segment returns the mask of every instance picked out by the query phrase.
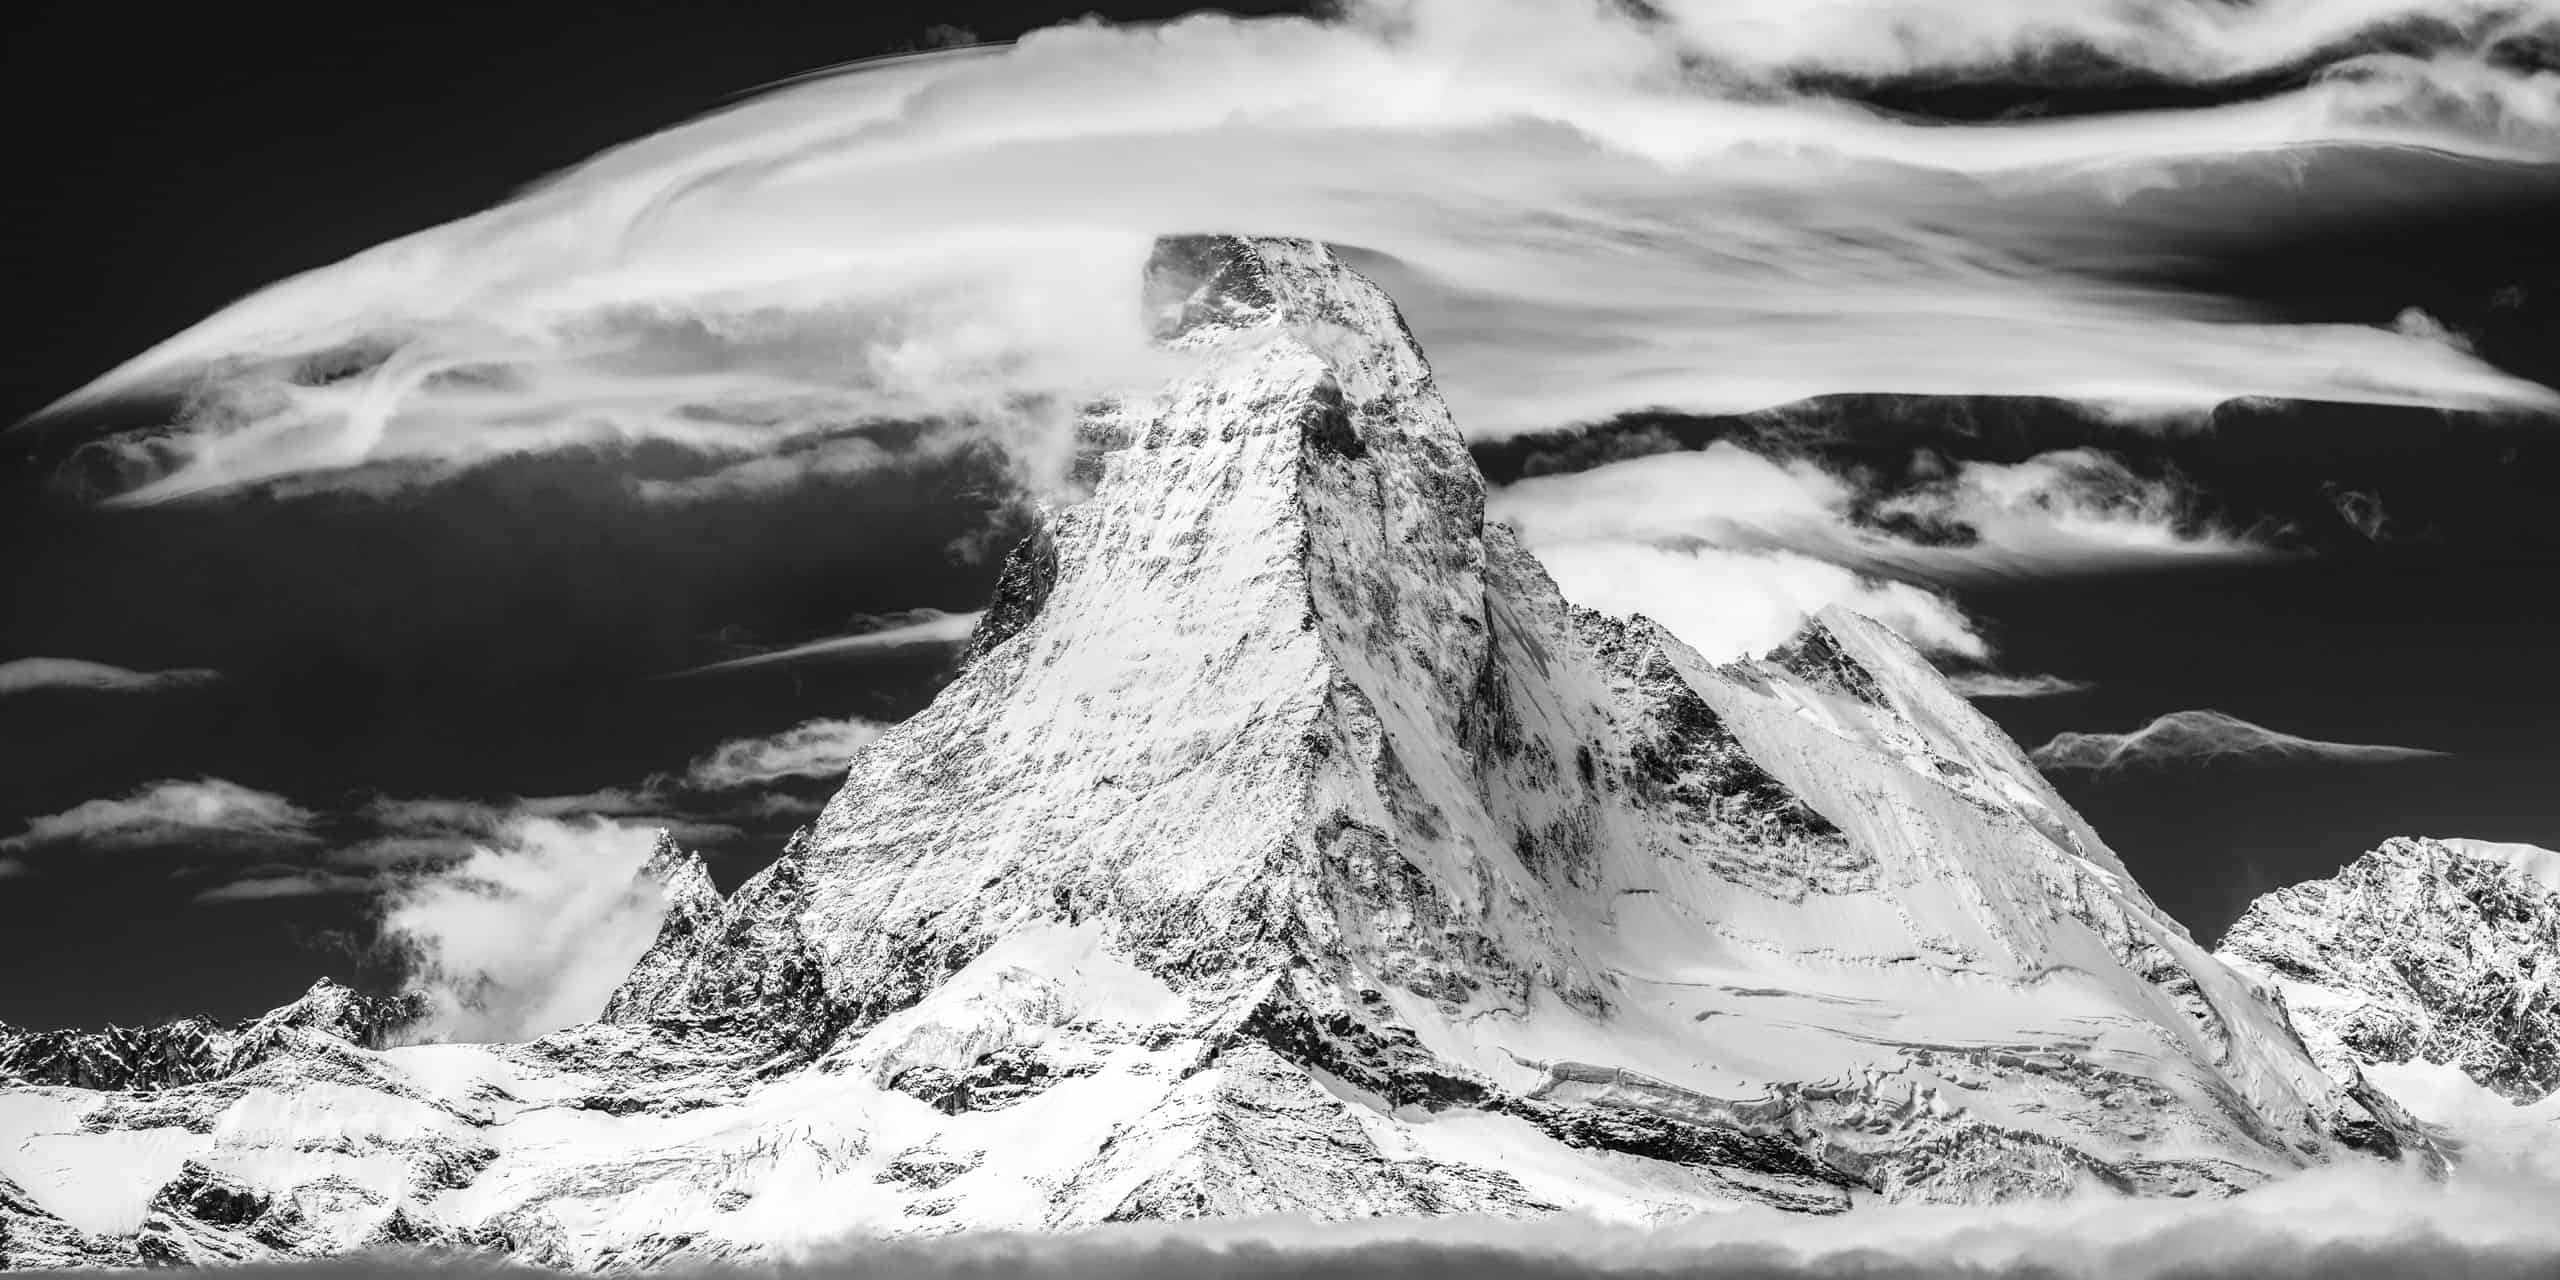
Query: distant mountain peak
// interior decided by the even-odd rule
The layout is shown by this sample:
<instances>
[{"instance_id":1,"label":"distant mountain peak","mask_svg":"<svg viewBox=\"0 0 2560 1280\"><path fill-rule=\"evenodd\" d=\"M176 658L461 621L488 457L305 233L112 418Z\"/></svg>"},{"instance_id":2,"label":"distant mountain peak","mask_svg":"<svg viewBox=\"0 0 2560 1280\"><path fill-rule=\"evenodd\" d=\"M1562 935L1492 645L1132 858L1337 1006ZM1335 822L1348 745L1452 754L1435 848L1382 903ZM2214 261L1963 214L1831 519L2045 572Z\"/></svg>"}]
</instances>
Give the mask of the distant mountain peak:
<instances>
[{"instance_id":1,"label":"distant mountain peak","mask_svg":"<svg viewBox=\"0 0 2560 1280\"><path fill-rule=\"evenodd\" d=\"M2480 1086L2518 1103L2536 1102L2560 1091L2560 875L2560 856L2532 845L2395 837L2329 876L2262 895L2226 933L2216 954L2278 992L2314 1055L2334 1073L2349 1074L2378 1065L2421 1061L2456 1066Z\"/></svg>"}]
</instances>

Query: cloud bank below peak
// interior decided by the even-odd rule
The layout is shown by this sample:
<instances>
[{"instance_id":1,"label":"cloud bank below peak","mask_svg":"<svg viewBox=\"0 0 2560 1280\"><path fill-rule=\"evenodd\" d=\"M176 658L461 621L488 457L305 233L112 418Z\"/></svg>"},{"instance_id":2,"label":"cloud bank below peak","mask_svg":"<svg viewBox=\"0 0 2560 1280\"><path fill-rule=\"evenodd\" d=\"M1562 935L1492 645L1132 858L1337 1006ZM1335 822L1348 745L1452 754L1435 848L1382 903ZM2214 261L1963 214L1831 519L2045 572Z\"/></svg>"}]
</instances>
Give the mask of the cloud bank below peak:
<instances>
[{"instance_id":1,"label":"cloud bank below peak","mask_svg":"<svg viewBox=\"0 0 2560 1280\"><path fill-rule=\"evenodd\" d=\"M2551 1184L2527 1173L2430 1185L2413 1171L2340 1167L2317 1169L2228 1200L2136 1199L2096 1193L2064 1201L1995 1205L1885 1205L1819 1221L1757 1208L1641 1229L1566 1216L1530 1221L1464 1217L1317 1222L1290 1217L1115 1224L1088 1231L1043 1234L988 1232L814 1242L778 1259L713 1263L673 1260L660 1270L675 1280L978 1280L997 1275L1033 1280L1300 1280L1391 1276L1427 1280L2050 1280L2102 1277L2141 1280L2386 1280L2415 1275L2514 1279L2548 1275L2560 1257L2560 1233L2546 1213ZM473 1255L385 1254L362 1258L243 1265L246 1280L432 1277L470 1280L514 1274L504 1262Z\"/></svg>"},{"instance_id":2,"label":"cloud bank below peak","mask_svg":"<svg viewBox=\"0 0 2560 1280\"><path fill-rule=\"evenodd\" d=\"M1813 8L1727 0L1620 6L1565 0L1363 0L1325 19L1198 16L1159 26L1061 25L1004 47L892 60L795 81L730 109L611 150L495 208L268 287L128 362L67 402L151 393L184 398L175 423L99 442L143 502L287 480L321 487L362 471L425 479L515 453L658 440L720 459L713 490L754 492L794 471L869 466L861 447L811 447L865 421L931 421L941 433L999 441L1039 479L1061 469L1071 407L1165 374L1135 315L1138 267L1156 234L1212 228L1311 236L1358 248L1414 321L1462 423L1483 437L1601 419L1636 408L1730 412L1836 391L2046 395L2171 408L2256 396L2470 408L2553 408L2560 399L2420 327L2249 323L2219 300L2140 280L2183 229L2272 214L2306 159L2413 150L2523 167L2560 159L2560 87L2491 53L2560 5L2310 0L2282 4L1853 0ZM2182 84L2281 69L2299 76L2255 99L2180 110L1954 124L1909 121L1812 87L1822 75L1873 78L2064 62L2087 53ZM2419 52L2385 52L2377 32L2440 32Z\"/></svg>"},{"instance_id":3,"label":"cloud bank below peak","mask_svg":"<svg viewBox=\"0 0 2560 1280\"><path fill-rule=\"evenodd\" d=\"M2338 742L2308 738L2264 727L2215 710L2184 710L2163 715L2136 730L2123 733L2064 732L2030 753L2031 759L2045 771L2082 770L2100 774L2189 763L2274 763L2386 764L2445 757L2444 751L2400 746Z\"/></svg>"}]
</instances>

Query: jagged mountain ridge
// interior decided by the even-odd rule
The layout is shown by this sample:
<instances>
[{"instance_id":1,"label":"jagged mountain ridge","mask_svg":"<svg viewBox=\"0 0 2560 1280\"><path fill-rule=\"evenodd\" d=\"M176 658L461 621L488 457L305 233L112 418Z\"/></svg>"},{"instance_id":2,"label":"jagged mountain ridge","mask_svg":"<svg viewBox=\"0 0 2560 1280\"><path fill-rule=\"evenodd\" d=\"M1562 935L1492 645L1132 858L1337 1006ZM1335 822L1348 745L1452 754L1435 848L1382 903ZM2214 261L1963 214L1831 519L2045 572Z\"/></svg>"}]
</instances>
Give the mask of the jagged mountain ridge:
<instances>
[{"instance_id":1,"label":"jagged mountain ridge","mask_svg":"<svg viewBox=\"0 0 2560 1280\"><path fill-rule=\"evenodd\" d=\"M2560 1093L2560 854L2526 845L2395 837L2326 878L2303 882L2260 897L2227 932L2216 951L2220 959L2278 992L2314 1055L2336 1075L2416 1060L2456 1067L2481 1087L2520 1105Z\"/></svg>"},{"instance_id":2,"label":"jagged mountain ridge","mask_svg":"<svg viewBox=\"0 0 2560 1280\"><path fill-rule=\"evenodd\" d=\"M372 997L323 977L300 998L256 1018L227 1026L205 1018L185 1018L137 1027L110 1026L97 1030L28 1031L0 1024L0 1083L61 1086L104 1091L150 1091L199 1083L237 1074L289 1047L288 1030L328 1035L365 1048L381 1049L426 1012L422 1000L414 995Z\"/></svg>"},{"instance_id":3,"label":"jagged mountain ridge","mask_svg":"<svg viewBox=\"0 0 2560 1280\"><path fill-rule=\"evenodd\" d=\"M925 710L866 749L821 817L727 900L671 845L651 860L671 905L659 939L596 1024L523 1045L368 1048L328 1037L230 1076L127 1099L50 1086L0 1092L0 1220L43 1249L156 1261L322 1253L393 1241L483 1247L579 1268L750 1253L836 1235L1279 1211L1321 1216L1582 1210L1639 1221L1747 1202L1833 1212L1869 1198L1994 1199L2104 1185L2128 1192L2227 1193L2349 1151L2433 1154L2384 1098L2323 1076L2274 1007L2171 923L2013 745L1900 640L1857 616L1827 613L1769 661L1715 667L1657 626L1573 608L1506 529L1483 522L1483 485L1393 303L1325 250L1307 242L1194 238L1161 246L1144 289L1150 323L1189 370L1158 396L1104 409L1088 426L1096 488L1016 549L962 674Z\"/></svg>"}]
</instances>

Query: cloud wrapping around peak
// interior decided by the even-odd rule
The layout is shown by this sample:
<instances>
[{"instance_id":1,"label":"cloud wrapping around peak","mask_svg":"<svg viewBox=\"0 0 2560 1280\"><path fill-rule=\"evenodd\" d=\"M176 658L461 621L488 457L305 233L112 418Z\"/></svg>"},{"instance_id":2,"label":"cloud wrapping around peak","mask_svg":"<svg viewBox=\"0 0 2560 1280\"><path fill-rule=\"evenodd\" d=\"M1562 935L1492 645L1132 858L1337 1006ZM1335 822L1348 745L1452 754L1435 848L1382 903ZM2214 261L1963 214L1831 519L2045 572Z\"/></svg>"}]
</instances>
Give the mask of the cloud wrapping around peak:
<instances>
[{"instance_id":1,"label":"cloud wrapping around peak","mask_svg":"<svg viewBox=\"0 0 2560 1280\"><path fill-rule=\"evenodd\" d=\"M654 829L596 818L566 819L525 816L510 819L455 863L401 879L387 891L381 909L381 939L408 962L410 984L428 994L432 1012L416 1034L432 1040L518 1041L594 1018L655 937L666 906L658 882L639 874L658 838Z\"/></svg>"},{"instance_id":2,"label":"cloud wrapping around peak","mask_svg":"<svg viewBox=\"0 0 2560 1280\"><path fill-rule=\"evenodd\" d=\"M220 679L220 673L210 669L192 668L140 671L86 660L44 657L30 657L0 662L0 697L46 689L126 693L156 692L202 685Z\"/></svg>"},{"instance_id":3,"label":"cloud wrapping around peak","mask_svg":"<svg viewBox=\"0 0 2560 1280\"><path fill-rule=\"evenodd\" d=\"M701 482L667 481L661 499L756 491L800 474L879 464L852 430L883 421L934 423L934 437L997 442L1040 484L1061 476L1076 407L1168 374L1137 317L1138 270L1155 236L1204 228L1309 236L1360 248L1423 338L1462 425L1485 437L1601 419L1636 408L1736 411L1837 391L2053 395L2114 404L2193 408L2239 395L2472 408L2554 408L2560 396L2489 367L2427 326L2251 324L2220 300L2141 280L2184 230L2278 216L2308 159L2352 169L2386 148L2533 166L2560 156L2560 87L2490 55L2495 41L2552 18L2555 0L2288 0L2284 3L1920 0L1702 0L1639 7L1566 0L1356 0L1328 18L1196 16L1157 26L1068 23L1004 47L894 59L794 81L726 110L610 150L493 208L267 287L132 360L66 402L148 393L184 399L177 422L97 446L129 469L134 502L284 482L311 488L428 479L515 453L659 440L717 460ZM2089 55L2183 84L2283 68L2298 78L2248 101L2192 109L1974 123L1912 122L1815 89L1811 78L1933 75L1988 66L2060 67ZM2382 33L2438 32L2423 52L2381 52ZM2385 197L2346 183L2334 204Z\"/></svg>"},{"instance_id":4,"label":"cloud wrapping around peak","mask_svg":"<svg viewBox=\"0 0 2560 1280\"><path fill-rule=\"evenodd\" d=\"M224 779L207 777L193 780L163 780L147 784L124 796L86 801L61 812L30 818L23 833L0 841L0 850L75 845L87 848L117 850L182 845L234 848L265 848L312 843L319 815L281 796L252 789Z\"/></svg>"},{"instance_id":5,"label":"cloud wrapping around peak","mask_svg":"<svg viewBox=\"0 0 2560 1280\"><path fill-rule=\"evenodd\" d=\"M2443 757L2449 753L2430 749L2316 740L2274 730L2213 710L2184 710L2163 715L2129 733L2062 732L2029 755L2044 770L2082 770L2100 773L2188 763L2249 763L2290 762L2356 764L2384 764Z\"/></svg>"}]
</instances>

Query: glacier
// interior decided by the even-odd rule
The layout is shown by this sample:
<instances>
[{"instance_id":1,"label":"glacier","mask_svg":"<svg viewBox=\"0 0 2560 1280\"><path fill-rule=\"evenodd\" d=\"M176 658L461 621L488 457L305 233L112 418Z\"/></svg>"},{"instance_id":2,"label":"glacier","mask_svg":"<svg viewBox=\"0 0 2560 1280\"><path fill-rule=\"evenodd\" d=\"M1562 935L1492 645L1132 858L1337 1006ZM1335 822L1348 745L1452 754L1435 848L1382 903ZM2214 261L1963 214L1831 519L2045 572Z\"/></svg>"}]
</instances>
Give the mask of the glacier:
<instances>
[{"instance_id":1,"label":"glacier","mask_svg":"<svg viewBox=\"0 0 2560 1280\"><path fill-rule=\"evenodd\" d=\"M1307 241L1198 235L1159 244L1136 303L1179 374L1158 393L1096 407L1078 436L1089 497L1053 510L1010 556L959 673L931 705L863 750L827 808L730 896L670 840L645 868L668 903L658 936L596 1021L522 1044L404 1044L376 1008L178 1032L0 1034L0 1266L221 1262L427 1244L582 1270L777 1255L847 1238L1227 1215L1578 1215L1648 1225L1754 1205L1825 1215L1876 1202L2240 1193L2310 1167L2369 1158L2444 1166L2438 1143L2374 1084L2298 1032L2279 988L2210 954L2162 911L2013 743L1890 630L1833 610L1763 660L1712 664L1656 623L1576 608L1500 523L1422 354L1391 300L1327 248Z\"/></svg>"}]
</instances>

